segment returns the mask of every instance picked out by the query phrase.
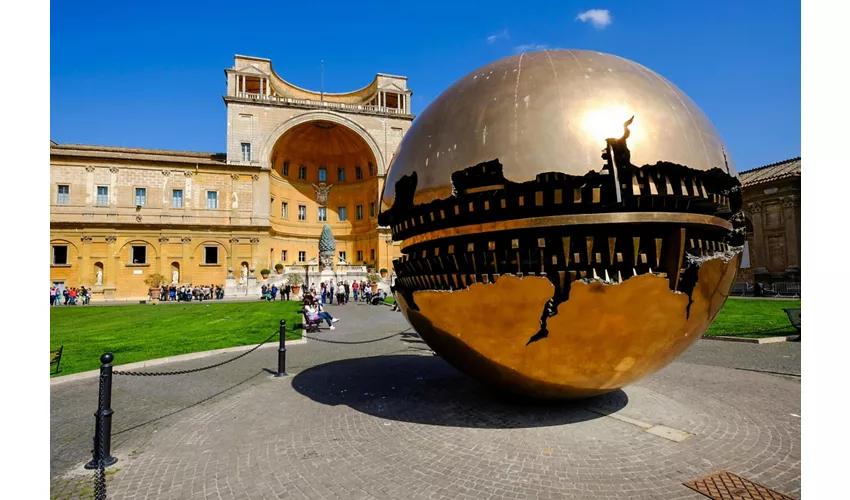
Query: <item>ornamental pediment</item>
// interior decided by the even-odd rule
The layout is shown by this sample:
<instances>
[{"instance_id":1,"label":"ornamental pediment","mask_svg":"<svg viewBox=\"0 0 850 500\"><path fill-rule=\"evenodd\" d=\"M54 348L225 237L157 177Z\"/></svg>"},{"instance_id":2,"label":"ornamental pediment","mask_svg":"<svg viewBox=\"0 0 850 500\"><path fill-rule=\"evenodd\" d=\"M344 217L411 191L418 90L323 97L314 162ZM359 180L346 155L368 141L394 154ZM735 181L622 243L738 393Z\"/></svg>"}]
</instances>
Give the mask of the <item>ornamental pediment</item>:
<instances>
[{"instance_id":1,"label":"ornamental pediment","mask_svg":"<svg viewBox=\"0 0 850 500\"><path fill-rule=\"evenodd\" d=\"M252 65L237 69L237 74L245 75L260 76L266 77L269 74Z\"/></svg>"}]
</instances>

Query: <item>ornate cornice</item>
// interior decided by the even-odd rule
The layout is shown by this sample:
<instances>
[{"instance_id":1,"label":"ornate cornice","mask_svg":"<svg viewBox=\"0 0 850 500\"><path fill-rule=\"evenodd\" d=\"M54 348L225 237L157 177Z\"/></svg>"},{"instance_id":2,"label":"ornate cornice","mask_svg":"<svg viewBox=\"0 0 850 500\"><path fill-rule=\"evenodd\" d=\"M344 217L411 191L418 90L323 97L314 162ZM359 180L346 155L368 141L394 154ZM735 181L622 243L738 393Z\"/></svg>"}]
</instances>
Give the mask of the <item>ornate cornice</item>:
<instances>
[{"instance_id":1,"label":"ornate cornice","mask_svg":"<svg viewBox=\"0 0 850 500\"><path fill-rule=\"evenodd\" d=\"M82 236L81 239L82 242L87 244L92 242L92 237L90 236Z\"/></svg>"},{"instance_id":2,"label":"ornate cornice","mask_svg":"<svg viewBox=\"0 0 850 500\"><path fill-rule=\"evenodd\" d=\"M251 244L258 244L260 242L260 238L251 238L250 240Z\"/></svg>"},{"instance_id":3,"label":"ornate cornice","mask_svg":"<svg viewBox=\"0 0 850 500\"><path fill-rule=\"evenodd\" d=\"M255 174L252 177L254 181L258 181L259 179L259 175Z\"/></svg>"},{"instance_id":4,"label":"ornate cornice","mask_svg":"<svg viewBox=\"0 0 850 500\"><path fill-rule=\"evenodd\" d=\"M165 169L161 171L162 175L167 177L170 176L171 172L170 170Z\"/></svg>"},{"instance_id":5,"label":"ornate cornice","mask_svg":"<svg viewBox=\"0 0 850 500\"><path fill-rule=\"evenodd\" d=\"M762 203L760 202L753 202L748 204L749 211L752 213L758 213L762 212Z\"/></svg>"},{"instance_id":6,"label":"ornate cornice","mask_svg":"<svg viewBox=\"0 0 850 500\"><path fill-rule=\"evenodd\" d=\"M181 241L183 244L187 244L191 243L191 237L183 237L182 236Z\"/></svg>"},{"instance_id":7,"label":"ornate cornice","mask_svg":"<svg viewBox=\"0 0 850 500\"><path fill-rule=\"evenodd\" d=\"M235 173L234 173L230 175L233 180L238 180L240 177L240 175Z\"/></svg>"},{"instance_id":8,"label":"ornate cornice","mask_svg":"<svg viewBox=\"0 0 850 500\"><path fill-rule=\"evenodd\" d=\"M234 237L235 238L230 238L229 242L232 244L235 244L239 242L239 239Z\"/></svg>"},{"instance_id":9,"label":"ornate cornice","mask_svg":"<svg viewBox=\"0 0 850 500\"><path fill-rule=\"evenodd\" d=\"M800 196L794 195L781 198L782 206L785 207L790 207L801 206L801 200Z\"/></svg>"},{"instance_id":10,"label":"ornate cornice","mask_svg":"<svg viewBox=\"0 0 850 500\"><path fill-rule=\"evenodd\" d=\"M119 172L119 168L117 167L110 167L110 173L115 174L117 174Z\"/></svg>"},{"instance_id":11,"label":"ornate cornice","mask_svg":"<svg viewBox=\"0 0 850 500\"><path fill-rule=\"evenodd\" d=\"M87 172L94 172L96 167L88 165L90 166L86 166L85 168Z\"/></svg>"},{"instance_id":12,"label":"ornate cornice","mask_svg":"<svg viewBox=\"0 0 850 500\"><path fill-rule=\"evenodd\" d=\"M141 215L137 215L135 218L135 219L137 222L141 222L142 221L142 217Z\"/></svg>"},{"instance_id":13,"label":"ornate cornice","mask_svg":"<svg viewBox=\"0 0 850 500\"><path fill-rule=\"evenodd\" d=\"M185 177L191 177L195 174L193 173L195 172L187 170L183 172L183 173Z\"/></svg>"},{"instance_id":14,"label":"ornate cornice","mask_svg":"<svg viewBox=\"0 0 850 500\"><path fill-rule=\"evenodd\" d=\"M117 240L117 236L107 236L106 238L106 242L109 243L115 243Z\"/></svg>"},{"instance_id":15,"label":"ornate cornice","mask_svg":"<svg viewBox=\"0 0 850 500\"><path fill-rule=\"evenodd\" d=\"M159 242L162 243L167 243L169 242L169 238L165 236L160 236L159 238Z\"/></svg>"}]
</instances>

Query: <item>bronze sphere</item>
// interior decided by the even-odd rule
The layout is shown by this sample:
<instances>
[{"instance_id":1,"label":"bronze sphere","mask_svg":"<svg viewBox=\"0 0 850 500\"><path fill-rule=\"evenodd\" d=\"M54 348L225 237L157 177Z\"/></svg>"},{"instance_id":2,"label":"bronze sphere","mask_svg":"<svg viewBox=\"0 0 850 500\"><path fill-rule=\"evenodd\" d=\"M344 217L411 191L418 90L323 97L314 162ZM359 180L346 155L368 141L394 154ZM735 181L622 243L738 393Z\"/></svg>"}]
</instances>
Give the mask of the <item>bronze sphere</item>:
<instances>
[{"instance_id":1,"label":"bronze sphere","mask_svg":"<svg viewBox=\"0 0 850 500\"><path fill-rule=\"evenodd\" d=\"M665 366L703 334L721 308L734 281L743 245L740 182L718 134L701 110L677 87L642 65L611 55L579 50L547 50L504 58L470 73L448 88L415 121L395 154L383 191L379 224L391 228L394 239L401 242L403 256L394 262L397 300L405 317L432 349L458 369L479 380L517 393L544 398L586 397L618 389Z\"/></svg>"}]
</instances>

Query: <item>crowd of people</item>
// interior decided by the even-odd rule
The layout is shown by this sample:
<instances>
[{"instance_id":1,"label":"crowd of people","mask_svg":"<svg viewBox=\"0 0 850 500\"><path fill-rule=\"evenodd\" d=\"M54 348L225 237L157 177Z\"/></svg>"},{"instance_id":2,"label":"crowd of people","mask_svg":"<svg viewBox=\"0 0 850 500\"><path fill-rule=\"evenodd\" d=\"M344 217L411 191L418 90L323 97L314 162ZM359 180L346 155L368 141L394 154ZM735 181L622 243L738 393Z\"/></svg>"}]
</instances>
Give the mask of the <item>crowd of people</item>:
<instances>
[{"instance_id":1,"label":"crowd of people","mask_svg":"<svg viewBox=\"0 0 850 500\"><path fill-rule=\"evenodd\" d=\"M170 301L185 302L211 300L220 300L224 298L224 287L219 285L190 285L179 286L173 285L160 287L159 301Z\"/></svg>"},{"instance_id":2,"label":"crowd of people","mask_svg":"<svg viewBox=\"0 0 850 500\"><path fill-rule=\"evenodd\" d=\"M87 305L90 303L91 295L91 290L87 289L84 285L78 289L76 287L59 289L61 288L54 286L50 286L50 306L67 305Z\"/></svg>"}]
</instances>

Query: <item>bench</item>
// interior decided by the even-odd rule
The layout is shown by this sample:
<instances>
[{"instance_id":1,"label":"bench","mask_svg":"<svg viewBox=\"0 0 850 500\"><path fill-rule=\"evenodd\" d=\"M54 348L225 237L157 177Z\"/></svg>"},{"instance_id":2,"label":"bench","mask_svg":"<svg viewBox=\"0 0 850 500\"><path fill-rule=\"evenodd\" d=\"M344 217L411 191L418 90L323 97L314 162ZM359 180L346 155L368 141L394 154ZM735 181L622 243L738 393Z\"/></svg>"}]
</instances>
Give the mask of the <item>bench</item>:
<instances>
[{"instance_id":1,"label":"bench","mask_svg":"<svg viewBox=\"0 0 850 500\"><path fill-rule=\"evenodd\" d=\"M50 365L56 364L56 368L54 373L59 373L60 369L59 367L64 346L60 346L60 348L56 351L50 351Z\"/></svg>"},{"instance_id":2,"label":"bench","mask_svg":"<svg viewBox=\"0 0 850 500\"><path fill-rule=\"evenodd\" d=\"M305 309L301 309L300 312L303 318L303 326L304 330L308 333L314 333L319 331L319 327L321 323L322 319L310 320L308 317Z\"/></svg>"},{"instance_id":3,"label":"bench","mask_svg":"<svg viewBox=\"0 0 850 500\"><path fill-rule=\"evenodd\" d=\"M801 308L786 308L783 309L786 313L793 327L800 333L801 331Z\"/></svg>"}]
</instances>

